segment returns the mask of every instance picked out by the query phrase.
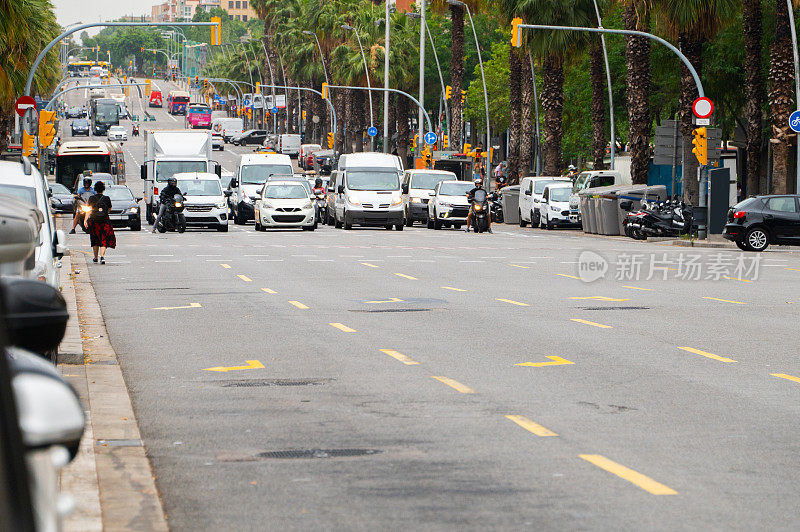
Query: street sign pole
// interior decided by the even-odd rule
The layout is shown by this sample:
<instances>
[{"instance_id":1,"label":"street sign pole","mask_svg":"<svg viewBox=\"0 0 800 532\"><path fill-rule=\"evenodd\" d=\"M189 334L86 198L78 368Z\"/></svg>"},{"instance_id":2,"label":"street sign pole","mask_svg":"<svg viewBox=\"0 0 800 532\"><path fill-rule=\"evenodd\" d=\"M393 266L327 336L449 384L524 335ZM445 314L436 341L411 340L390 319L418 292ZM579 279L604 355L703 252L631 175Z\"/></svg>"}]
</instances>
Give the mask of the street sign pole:
<instances>
[{"instance_id":1,"label":"street sign pole","mask_svg":"<svg viewBox=\"0 0 800 532\"><path fill-rule=\"evenodd\" d=\"M675 194L675 189L676 171L678 152L678 138L679 126L678 119L674 121L673 135L673 139L674 143L672 163L671 176L671 197L674 198Z\"/></svg>"}]
</instances>

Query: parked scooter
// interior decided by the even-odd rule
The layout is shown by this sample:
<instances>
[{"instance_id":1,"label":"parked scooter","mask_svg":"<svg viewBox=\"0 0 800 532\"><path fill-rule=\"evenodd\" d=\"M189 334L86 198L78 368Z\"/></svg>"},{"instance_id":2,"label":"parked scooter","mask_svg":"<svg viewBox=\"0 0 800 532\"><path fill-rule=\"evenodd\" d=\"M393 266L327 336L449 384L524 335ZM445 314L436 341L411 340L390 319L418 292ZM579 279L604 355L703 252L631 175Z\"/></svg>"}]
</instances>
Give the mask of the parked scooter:
<instances>
[{"instance_id":1,"label":"parked scooter","mask_svg":"<svg viewBox=\"0 0 800 532\"><path fill-rule=\"evenodd\" d=\"M498 223L504 223L504 213L502 205L500 198L503 192L496 192L489 195L490 205L489 209L491 214L491 221Z\"/></svg>"},{"instance_id":2,"label":"parked scooter","mask_svg":"<svg viewBox=\"0 0 800 532\"><path fill-rule=\"evenodd\" d=\"M676 237L690 232L692 225L692 207L688 206L681 200L675 199L659 202L651 202L643 201L640 211L629 212L623 223L625 235L635 239L644 240L649 236L658 237ZM620 203L620 207L624 210L631 211L632 203L629 199Z\"/></svg>"},{"instance_id":3,"label":"parked scooter","mask_svg":"<svg viewBox=\"0 0 800 532\"><path fill-rule=\"evenodd\" d=\"M160 233L164 233L168 231L176 231L182 234L186 229L186 219L183 213L184 209L184 197L180 194L175 194L171 200L166 203L166 212L159 222L157 228Z\"/></svg>"}]
</instances>

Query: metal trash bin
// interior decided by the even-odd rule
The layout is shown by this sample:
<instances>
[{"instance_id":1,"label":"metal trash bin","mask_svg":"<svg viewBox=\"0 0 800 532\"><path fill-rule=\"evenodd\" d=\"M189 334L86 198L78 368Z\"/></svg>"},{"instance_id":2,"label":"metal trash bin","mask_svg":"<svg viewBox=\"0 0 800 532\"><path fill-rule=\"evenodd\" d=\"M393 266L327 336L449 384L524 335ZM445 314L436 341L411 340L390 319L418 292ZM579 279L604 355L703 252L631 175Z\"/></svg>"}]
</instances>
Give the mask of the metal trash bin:
<instances>
[{"instance_id":1,"label":"metal trash bin","mask_svg":"<svg viewBox=\"0 0 800 532\"><path fill-rule=\"evenodd\" d=\"M594 202L595 224L596 233L604 235L619 235L618 217L617 208L617 192L621 187L621 185L612 185L592 189Z\"/></svg>"},{"instance_id":2,"label":"metal trash bin","mask_svg":"<svg viewBox=\"0 0 800 532\"><path fill-rule=\"evenodd\" d=\"M580 209L580 217L584 233L596 233L595 213L594 206L593 193L590 189L579 191Z\"/></svg>"},{"instance_id":3,"label":"metal trash bin","mask_svg":"<svg viewBox=\"0 0 800 532\"><path fill-rule=\"evenodd\" d=\"M508 186L501 189L501 202L503 209L504 224L519 224L519 205L520 185L514 185L512 186Z\"/></svg>"}]
</instances>

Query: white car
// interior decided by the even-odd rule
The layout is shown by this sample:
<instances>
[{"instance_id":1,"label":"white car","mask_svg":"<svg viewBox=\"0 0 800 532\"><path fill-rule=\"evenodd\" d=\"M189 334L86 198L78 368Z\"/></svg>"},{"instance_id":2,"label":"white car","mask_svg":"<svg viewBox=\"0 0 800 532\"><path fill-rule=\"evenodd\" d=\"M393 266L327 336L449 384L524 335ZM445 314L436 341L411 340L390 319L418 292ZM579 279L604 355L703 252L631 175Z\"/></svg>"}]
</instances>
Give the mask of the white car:
<instances>
[{"instance_id":1,"label":"white car","mask_svg":"<svg viewBox=\"0 0 800 532\"><path fill-rule=\"evenodd\" d=\"M62 230L56 230L50 203L48 183L35 167L30 164L26 158L20 162L14 161L0 161L0 193L12 195L32 204L43 214L44 221L41 228L35 251L33 268L25 271L26 277L43 281L55 288L59 288L58 271L60 264L60 258L66 253L66 238Z\"/></svg>"},{"instance_id":2,"label":"white car","mask_svg":"<svg viewBox=\"0 0 800 532\"><path fill-rule=\"evenodd\" d=\"M184 214L187 226L200 226L213 227L222 232L228 232L229 210L227 199L222 189L219 178L215 173L197 172L188 172L173 174L177 181L177 186L184 197Z\"/></svg>"},{"instance_id":3,"label":"white car","mask_svg":"<svg viewBox=\"0 0 800 532\"><path fill-rule=\"evenodd\" d=\"M540 221L539 206L545 186L552 183L571 183L570 178L564 177L543 177L527 177L523 179L520 185L519 212L519 226L524 227L529 223L534 227L538 226Z\"/></svg>"},{"instance_id":4,"label":"white car","mask_svg":"<svg viewBox=\"0 0 800 532\"><path fill-rule=\"evenodd\" d=\"M216 132L212 132L212 149L217 149L220 151L224 151L224 141L221 133Z\"/></svg>"},{"instance_id":5,"label":"white car","mask_svg":"<svg viewBox=\"0 0 800 532\"><path fill-rule=\"evenodd\" d=\"M447 180L438 182L434 189L432 197L428 203L428 213L427 228L440 229L444 226L460 229L461 225L466 223L470 207L470 203L467 197L468 193L475 185L470 181Z\"/></svg>"},{"instance_id":6,"label":"white car","mask_svg":"<svg viewBox=\"0 0 800 532\"><path fill-rule=\"evenodd\" d=\"M266 182L258 194L254 205L256 230L263 231L270 227L300 227L304 230L314 231L317 227L315 207L306 185L301 180L286 180L274 179Z\"/></svg>"},{"instance_id":7,"label":"white car","mask_svg":"<svg viewBox=\"0 0 800 532\"><path fill-rule=\"evenodd\" d=\"M108 127L107 135L108 141L124 141L128 140L128 136L125 127L118 125Z\"/></svg>"},{"instance_id":8,"label":"white car","mask_svg":"<svg viewBox=\"0 0 800 532\"><path fill-rule=\"evenodd\" d=\"M552 183L546 185L543 191L542 199L539 205L540 219L540 226L549 230L556 226L573 226L577 224L570 221L570 209L569 202L572 191L572 183Z\"/></svg>"}]
</instances>

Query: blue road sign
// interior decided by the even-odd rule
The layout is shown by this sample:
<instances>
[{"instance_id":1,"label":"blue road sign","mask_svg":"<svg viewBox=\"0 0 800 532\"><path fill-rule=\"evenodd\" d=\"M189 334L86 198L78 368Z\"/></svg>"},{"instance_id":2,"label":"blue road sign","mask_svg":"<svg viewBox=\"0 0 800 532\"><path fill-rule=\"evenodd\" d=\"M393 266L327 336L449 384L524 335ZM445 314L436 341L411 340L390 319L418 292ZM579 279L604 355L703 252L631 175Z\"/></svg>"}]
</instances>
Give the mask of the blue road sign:
<instances>
[{"instance_id":1,"label":"blue road sign","mask_svg":"<svg viewBox=\"0 0 800 532\"><path fill-rule=\"evenodd\" d=\"M367 131L367 133L370 137L374 137L377 135L378 131L376 127L374 126L370 126Z\"/></svg>"},{"instance_id":2,"label":"blue road sign","mask_svg":"<svg viewBox=\"0 0 800 532\"><path fill-rule=\"evenodd\" d=\"M424 137L424 141L429 145L433 145L437 143L438 138L437 134L434 132L427 132Z\"/></svg>"},{"instance_id":3,"label":"blue road sign","mask_svg":"<svg viewBox=\"0 0 800 532\"><path fill-rule=\"evenodd\" d=\"M278 113L278 109L277 106L274 106L271 110L271 111L273 114L277 114Z\"/></svg>"},{"instance_id":4,"label":"blue road sign","mask_svg":"<svg viewBox=\"0 0 800 532\"><path fill-rule=\"evenodd\" d=\"M792 131L800 133L800 110L798 110L793 112L790 116L789 121L789 125Z\"/></svg>"}]
</instances>

